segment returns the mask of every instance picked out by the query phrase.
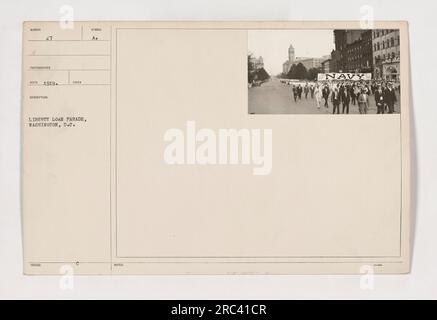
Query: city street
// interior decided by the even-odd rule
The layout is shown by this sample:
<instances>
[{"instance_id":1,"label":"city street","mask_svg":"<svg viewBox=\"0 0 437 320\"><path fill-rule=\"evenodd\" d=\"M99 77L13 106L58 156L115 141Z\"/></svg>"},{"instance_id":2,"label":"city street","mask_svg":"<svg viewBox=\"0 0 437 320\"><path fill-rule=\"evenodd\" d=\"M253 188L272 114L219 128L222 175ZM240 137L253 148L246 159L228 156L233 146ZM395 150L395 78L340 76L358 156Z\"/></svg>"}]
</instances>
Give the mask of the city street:
<instances>
[{"instance_id":1,"label":"city street","mask_svg":"<svg viewBox=\"0 0 437 320\"><path fill-rule=\"evenodd\" d=\"M294 101L292 90L292 86L280 82L280 80L276 78L271 78L270 80L257 87L248 88L249 114L327 114L332 113L333 108L331 100L329 103L329 108L323 107L324 101L322 98L322 105L320 109L317 108L315 97L312 100L309 92L308 99L304 99L306 94L302 93L302 99L295 102ZM375 104L374 95L369 95L369 101L370 103L368 113L371 114L376 114L377 110ZM349 109L349 114L359 114L358 105L353 105L351 102ZM396 92L398 102L395 104L395 113L399 113L399 92ZM342 110L342 105L340 105L340 113Z\"/></svg>"}]
</instances>

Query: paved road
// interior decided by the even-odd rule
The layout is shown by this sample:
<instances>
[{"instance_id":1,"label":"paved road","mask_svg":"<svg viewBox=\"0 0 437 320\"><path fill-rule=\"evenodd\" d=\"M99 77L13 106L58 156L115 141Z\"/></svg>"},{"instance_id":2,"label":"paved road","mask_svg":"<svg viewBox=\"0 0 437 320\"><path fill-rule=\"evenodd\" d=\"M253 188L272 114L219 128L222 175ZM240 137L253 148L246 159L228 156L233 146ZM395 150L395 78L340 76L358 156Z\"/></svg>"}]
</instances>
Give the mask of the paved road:
<instances>
[{"instance_id":1,"label":"paved road","mask_svg":"<svg viewBox=\"0 0 437 320\"><path fill-rule=\"evenodd\" d=\"M310 94L308 95L308 99L305 99L304 94L302 94L302 100L294 101L291 86L281 83L277 78L272 78L272 79L258 87L249 88L249 113L254 114L328 114L332 113L333 107L331 102L329 100L329 108L322 107L318 110L315 99L311 99ZM376 114L377 111L373 94L369 98L370 101L369 114ZM349 110L349 114L359 114L358 105L351 104ZM399 104L395 104L395 112L399 114ZM342 107L340 104L340 112L342 111Z\"/></svg>"}]
</instances>

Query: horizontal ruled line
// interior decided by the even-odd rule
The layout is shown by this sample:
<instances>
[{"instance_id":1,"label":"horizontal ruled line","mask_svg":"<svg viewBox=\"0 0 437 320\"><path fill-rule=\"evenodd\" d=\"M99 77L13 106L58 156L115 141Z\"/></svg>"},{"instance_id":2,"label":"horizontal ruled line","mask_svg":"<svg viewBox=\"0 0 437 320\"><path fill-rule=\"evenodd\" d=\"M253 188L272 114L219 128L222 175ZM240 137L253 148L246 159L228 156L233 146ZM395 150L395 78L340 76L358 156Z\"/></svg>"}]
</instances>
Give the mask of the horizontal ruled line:
<instances>
[{"instance_id":1,"label":"horizontal ruled line","mask_svg":"<svg viewBox=\"0 0 437 320\"><path fill-rule=\"evenodd\" d=\"M39 69L37 68L33 68L35 69L28 69L28 71L110 71L110 69L47 69L43 68Z\"/></svg>"},{"instance_id":2,"label":"horizontal ruled line","mask_svg":"<svg viewBox=\"0 0 437 320\"><path fill-rule=\"evenodd\" d=\"M110 85L109 83L107 84L61 84L53 85L35 84L30 84L27 86L32 87L50 87L67 86L103 86Z\"/></svg>"},{"instance_id":3,"label":"horizontal ruled line","mask_svg":"<svg viewBox=\"0 0 437 320\"><path fill-rule=\"evenodd\" d=\"M107 54L29 54L28 56L32 57L33 56L83 56L107 56L109 57L111 55Z\"/></svg>"},{"instance_id":4,"label":"horizontal ruled line","mask_svg":"<svg viewBox=\"0 0 437 320\"><path fill-rule=\"evenodd\" d=\"M177 262L147 261L136 261L134 262L117 262L123 264L186 264L227 264L225 263L233 264L363 264L363 261L279 261L274 262L264 261L215 261L203 262L191 261ZM109 264L112 262L67 262L29 262L28 264L87 264ZM364 261L368 264L403 264L403 261Z\"/></svg>"},{"instance_id":5,"label":"horizontal ruled line","mask_svg":"<svg viewBox=\"0 0 437 320\"><path fill-rule=\"evenodd\" d=\"M84 42L109 42L109 40L94 40L90 39L86 40L76 39L62 39L54 40L36 39L29 39L26 41L33 42L67 42L71 41Z\"/></svg>"}]
</instances>

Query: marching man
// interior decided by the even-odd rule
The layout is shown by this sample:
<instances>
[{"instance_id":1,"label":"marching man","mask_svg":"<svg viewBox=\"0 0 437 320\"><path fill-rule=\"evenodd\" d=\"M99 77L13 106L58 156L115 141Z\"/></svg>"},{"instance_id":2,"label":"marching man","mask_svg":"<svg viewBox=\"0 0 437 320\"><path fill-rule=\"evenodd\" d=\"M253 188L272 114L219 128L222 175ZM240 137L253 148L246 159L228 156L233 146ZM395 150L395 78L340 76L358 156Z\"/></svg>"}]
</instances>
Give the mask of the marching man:
<instances>
[{"instance_id":1,"label":"marching man","mask_svg":"<svg viewBox=\"0 0 437 320\"><path fill-rule=\"evenodd\" d=\"M385 103L384 94L381 85L379 85L377 90L375 93L375 101L377 108L377 114L384 114Z\"/></svg>"},{"instance_id":2,"label":"marching man","mask_svg":"<svg viewBox=\"0 0 437 320\"><path fill-rule=\"evenodd\" d=\"M394 113L394 105L397 100L394 88L393 89L393 85L390 81L390 83L388 83L388 88L385 90L384 95L384 100L388 107L388 113L390 114Z\"/></svg>"}]
</instances>

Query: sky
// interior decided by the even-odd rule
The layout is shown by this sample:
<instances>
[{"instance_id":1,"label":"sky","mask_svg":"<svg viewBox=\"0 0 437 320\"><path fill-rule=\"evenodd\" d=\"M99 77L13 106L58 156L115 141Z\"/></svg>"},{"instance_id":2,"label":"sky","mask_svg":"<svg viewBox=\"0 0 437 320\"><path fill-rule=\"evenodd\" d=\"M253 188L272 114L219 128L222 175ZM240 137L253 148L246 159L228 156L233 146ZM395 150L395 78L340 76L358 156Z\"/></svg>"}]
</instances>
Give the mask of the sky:
<instances>
[{"instance_id":1,"label":"sky","mask_svg":"<svg viewBox=\"0 0 437 320\"><path fill-rule=\"evenodd\" d=\"M334 42L333 30L250 30L248 36L248 46L249 52L254 54L256 57L263 56L264 67L270 75L275 75L282 72L282 65L288 58L288 48L291 43L295 50L295 57L321 57L330 54L335 47Z\"/></svg>"}]
</instances>

